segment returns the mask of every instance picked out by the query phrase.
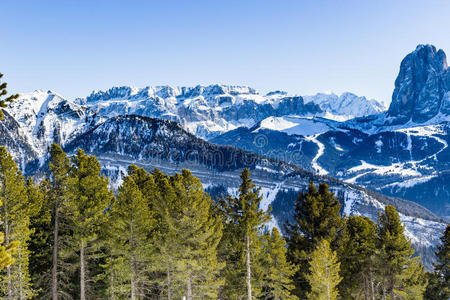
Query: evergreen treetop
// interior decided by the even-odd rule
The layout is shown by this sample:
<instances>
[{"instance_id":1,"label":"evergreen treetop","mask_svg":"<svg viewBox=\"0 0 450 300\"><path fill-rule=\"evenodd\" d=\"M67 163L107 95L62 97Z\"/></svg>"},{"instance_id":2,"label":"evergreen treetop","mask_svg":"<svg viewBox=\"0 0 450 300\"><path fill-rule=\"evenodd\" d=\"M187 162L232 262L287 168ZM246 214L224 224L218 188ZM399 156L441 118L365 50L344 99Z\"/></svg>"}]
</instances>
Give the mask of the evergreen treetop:
<instances>
[{"instance_id":1,"label":"evergreen treetop","mask_svg":"<svg viewBox=\"0 0 450 300\"><path fill-rule=\"evenodd\" d=\"M9 103L13 102L13 101L19 97L19 95L17 94L10 95L6 97L7 93L8 95L7 88L7 83L5 82L1 82L1 77L2 79L3 75L4 74L0 73L0 108L7 108ZM3 120L4 118L4 113L2 109L0 109L0 120Z\"/></svg>"}]
</instances>

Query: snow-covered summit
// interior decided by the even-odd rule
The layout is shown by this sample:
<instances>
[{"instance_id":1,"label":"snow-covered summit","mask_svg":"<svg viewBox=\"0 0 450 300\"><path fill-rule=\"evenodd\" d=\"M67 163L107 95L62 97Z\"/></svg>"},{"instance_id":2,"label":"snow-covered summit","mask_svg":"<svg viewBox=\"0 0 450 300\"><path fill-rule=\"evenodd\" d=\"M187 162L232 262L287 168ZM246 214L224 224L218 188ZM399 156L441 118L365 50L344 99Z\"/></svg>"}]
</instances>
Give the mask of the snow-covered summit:
<instances>
[{"instance_id":1,"label":"snow-covered summit","mask_svg":"<svg viewBox=\"0 0 450 300\"><path fill-rule=\"evenodd\" d=\"M55 142L63 144L72 136L78 132L82 131L86 122L86 118L89 114L88 109L80 105L66 99L58 93L51 91L36 90L30 93L21 94L18 99L13 102L7 110L10 115L20 124L20 128L29 142L37 153L43 154L50 143Z\"/></svg>"},{"instance_id":2,"label":"snow-covered summit","mask_svg":"<svg viewBox=\"0 0 450 300\"><path fill-rule=\"evenodd\" d=\"M350 92L346 92L339 95L332 93L318 93L312 96L304 96L305 102L312 102L319 105L322 110L337 116L345 117L347 119L377 114L386 110L384 104L374 99L368 99L363 96L358 96ZM344 119L340 118L338 119L342 120Z\"/></svg>"},{"instance_id":3,"label":"snow-covered summit","mask_svg":"<svg viewBox=\"0 0 450 300\"><path fill-rule=\"evenodd\" d=\"M314 96L303 97L296 95L290 95L286 92L277 90L264 95L247 86L235 86L215 84L206 86L198 85L194 87L150 86L144 88L128 87L114 87L105 91L94 91L87 97L77 101L84 104L96 113L110 117L125 114L134 114L165 119L176 120L192 133L205 138L210 138L241 126L252 126L269 117L280 117L288 115L307 116L318 116L341 121L355 117L378 113L385 109L377 100L369 100L364 97L359 97L351 93L345 93L340 96L332 94L318 94Z\"/></svg>"}]
</instances>

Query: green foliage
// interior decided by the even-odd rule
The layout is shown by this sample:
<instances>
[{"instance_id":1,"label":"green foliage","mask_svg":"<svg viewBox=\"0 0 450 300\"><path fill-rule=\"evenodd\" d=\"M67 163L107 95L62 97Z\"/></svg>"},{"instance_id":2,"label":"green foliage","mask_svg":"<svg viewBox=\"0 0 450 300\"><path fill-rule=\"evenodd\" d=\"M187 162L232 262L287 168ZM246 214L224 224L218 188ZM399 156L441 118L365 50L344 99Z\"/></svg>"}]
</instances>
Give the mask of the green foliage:
<instances>
[{"instance_id":1,"label":"green foliage","mask_svg":"<svg viewBox=\"0 0 450 300\"><path fill-rule=\"evenodd\" d=\"M309 273L306 277L311 287L311 291L307 295L307 299L320 300L335 300L339 295L337 286L343 278L339 275L340 269L340 264L338 260L336 252L332 251L330 247L330 243L325 239L320 242L315 250L311 254L311 259L309 265Z\"/></svg>"},{"instance_id":2,"label":"green foliage","mask_svg":"<svg viewBox=\"0 0 450 300\"><path fill-rule=\"evenodd\" d=\"M145 291L149 288L149 283L147 277L151 263L151 248L155 245L148 238L148 232L155 226L153 217L150 212L148 202L131 176L126 176L118 190L117 201L111 204L109 215L110 215L107 233L109 237L108 243L108 247L110 251L110 255L104 267L110 284L108 290L109 297L118 298L130 297L136 299L145 295Z\"/></svg>"},{"instance_id":3,"label":"green foliage","mask_svg":"<svg viewBox=\"0 0 450 300\"><path fill-rule=\"evenodd\" d=\"M6 96L8 93L6 89L7 89L7 83L5 82L1 82L1 77L2 79L3 75L4 74L0 73L0 108L7 108L9 103L13 102L13 101L19 97L19 95L17 94L10 95L6 97ZM4 113L2 109L0 109L0 120L3 120L4 118Z\"/></svg>"},{"instance_id":4,"label":"green foliage","mask_svg":"<svg viewBox=\"0 0 450 300\"><path fill-rule=\"evenodd\" d=\"M441 239L441 245L439 245L436 252L437 260L435 267L435 271L431 274L428 275L429 281L425 294L425 299L450 299L450 225L447 225L446 229Z\"/></svg>"},{"instance_id":5,"label":"green foliage","mask_svg":"<svg viewBox=\"0 0 450 300\"><path fill-rule=\"evenodd\" d=\"M339 287L341 295L345 298L357 298L371 299L375 297L374 290L376 283L376 274L377 244L376 227L375 223L366 217L358 216L350 216L346 221L346 233L340 253L341 269L341 273L343 279Z\"/></svg>"},{"instance_id":6,"label":"green foliage","mask_svg":"<svg viewBox=\"0 0 450 300\"><path fill-rule=\"evenodd\" d=\"M387 205L384 213L380 213L377 228L378 239L377 244L378 249L380 249L378 269L380 280L381 293L383 297L390 296L393 300L396 296L407 297L413 297L419 299L422 295L426 284L426 280L423 267L419 262L417 258L411 258L415 250L411 247L411 243L404 235L404 228L402 224L398 213L393 206Z\"/></svg>"},{"instance_id":7,"label":"green foliage","mask_svg":"<svg viewBox=\"0 0 450 300\"><path fill-rule=\"evenodd\" d=\"M101 167L95 156L89 156L85 154L83 150L79 149L76 155L72 157L68 186L69 198L66 205L66 213L70 221L73 242L71 249L67 249L66 253L72 252L71 254L77 257L78 262L77 265L80 275L80 293L84 299L87 295L91 297L95 296L94 287L90 286L93 282L93 274L98 270L95 270L100 255L99 250L101 243L99 239L99 234L100 228L106 224L107 218L105 212L109 204L113 202L113 194L108 187L108 180L104 175L100 176Z\"/></svg>"},{"instance_id":8,"label":"green foliage","mask_svg":"<svg viewBox=\"0 0 450 300\"><path fill-rule=\"evenodd\" d=\"M4 233L0 233L0 270L3 270L4 268L9 266L14 263L14 260L12 256L18 245L17 243L11 243L7 246L3 245L4 241Z\"/></svg>"},{"instance_id":9,"label":"green foliage","mask_svg":"<svg viewBox=\"0 0 450 300\"><path fill-rule=\"evenodd\" d=\"M264 269L263 288L260 296L264 299L272 299L276 300L285 299L297 299L297 297L292 295L292 292L295 287L292 282L292 278L298 268L287 261L286 254L287 250L285 241L281 236L277 228L274 227L271 234L267 232L264 236L262 258L264 262Z\"/></svg>"},{"instance_id":10,"label":"green foliage","mask_svg":"<svg viewBox=\"0 0 450 300\"><path fill-rule=\"evenodd\" d=\"M49 293L51 276L50 276L52 264L51 247L50 248L52 234L51 213L51 209L48 194L49 181L44 180L36 187L31 177L26 182L28 196L31 203L40 203L40 207L30 219L31 226L33 230L31 234L29 245L29 249L31 253L29 267L30 272L33 284L37 294L37 298L41 299Z\"/></svg>"},{"instance_id":11,"label":"green foliage","mask_svg":"<svg viewBox=\"0 0 450 300\"><path fill-rule=\"evenodd\" d=\"M34 189L33 181L28 181L27 186L21 173L18 169L12 157L4 147L0 147L0 198L3 205L0 209L2 218L1 227L5 242L6 247L13 247L12 258L15 263L7 267L1 278L1 285L3 294L9 298L31 298L35 292L31 286L31 277L29 271L29 263L30 251L28 247L31 235L33 231L30 227L30 219L36 215L42 204L38 199L29 195L29 190Z\"/></svg>"},{"instance_id":12,"label":"green foliage","mask_svg":"<svg viewBox=\"0 0 450 300\"><path fill-rule=\"evenodd\" d=\"M220 249L220 254L226 263L226 267L224 270L225 284L222 290L222 298L235 299L247 294L246 276L250 276L253 293L256 295L259 294L262 286L263 268L263 263L261 259L262 243L262 233L266 223L270 220L270 213L258 208L263 198L260 194L260 188L257 188L250 177L250 173L248 169L244 169L241 174L241 181L238 198L230 197L219 200L224 226L224 236L221 242ZM246 256L248 252L250 255L250 274L248 274L247 267L248 262Z\"/></svg>"},{"instance_id":13,"label":"green foliage","mask_svg":"<svg viewBox=\"0 0 450 300\"><path fill-rule=\"evenodd\" d=\"M265 232L270 213L259 208L262 198L247 169L242 172L238 196L213 201L198 179L189 170L170 176L156 169L151 174L136 165L131 165L116 195L108 188L108 179L101 175L101 167L95 156L88 156L80 149L70 160L60 146L53 144L50 150L49 177L36 186L32 179L25 180L5 148L0 146L0 208L0 282L2 296L17 299L39 298L82 299L159 299L164 298L239 299L250 297L260 299L420 299L444 299L449 297L449 227L445 233L437 252L436 273L425 275L422 265L404 234L404 228L394 207L387 205L376 226L370 219L361 216L339 217L340 205L326 184L320 184L318 189L311 183L306 193L300 193L296 203L293 223L286 226L288 246L276 227L270 232ZM428 280L428 290L423 293Z\"/></svg>"},{"instance_id":14,"label":"green foliage","mask_svg":"<svg viewBox=\"0 0 450 300\"><path fill-rule=\"evenodd\" d=\"M50 241L51 245L50 249L52 266L51 269L51 275L49 279L49 294L44 296L54 298L59 296L65 298L71 298L67 295L74 294L77 289L76 268L76 257L73 256L73 228L69 214L68 204L71 196L70 189L70 160L59 145L52 144L49 152L50 156L49 169L50 170L48 187L47 190L48 204L51 214L51 228Z\"/></svg>"},{"instance_id":15,"label":"green foliage","mask_svg":"<svg viewBox=\"0 0 450 300\"><path fill-rule=\"evenodd\" d=\"M330 242L332 246L337 249L338 239L345 223L340 216L340 203L328 189L328 186L324 183L320 183L318 191L314 184L310 182L307 193L300 192L295 205L294 222L286 226L288 249L288 258L291 263L299 266L299 270L294 277L294 283L296 287L294 293L301 299L305 298L310 286L306 278L308 267L308 261L312 252L322 240L326 240Z\"/></svg>"},{"instance_id":16,"label":"green foliage","mask_svg":"<svg viewBox=\"0 0 450 300\"><path fill-rule=\"evenodd\" d=\"M222 236L222 223L220 218L214 214L213 208L214 204L209 195L205 193L202 185L199 179L193 176L189 170L182 170L182 174L177 174L171 177L171 182L178 202L181 204L177 210L169 210L164 219L167 223L169 231L178 247L172 256L176 258L177 263L176 270L183 275L186 286L190 285L192 297L206 299L217 299L217 291L223 283L218 277L219 273L225 265L217 261L217 248Z\"/></svg>"}]
</instances>

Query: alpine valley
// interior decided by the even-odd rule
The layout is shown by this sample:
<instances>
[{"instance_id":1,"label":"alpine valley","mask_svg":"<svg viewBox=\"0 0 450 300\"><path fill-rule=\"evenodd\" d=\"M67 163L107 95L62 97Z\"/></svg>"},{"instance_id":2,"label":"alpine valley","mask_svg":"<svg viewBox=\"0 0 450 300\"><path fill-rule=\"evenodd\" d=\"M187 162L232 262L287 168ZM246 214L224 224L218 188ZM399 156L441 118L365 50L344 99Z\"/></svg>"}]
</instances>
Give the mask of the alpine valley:
<instances>
[{"instance_id":1,"label":"alpine valley","mask_svg":"<svg viewBox=\"0 0 450 300\"><path fill-rule=\"evenodd\" d=\"M268 225L283 228L283 224L291 218L297 191L305 189L310 181L328 183L342 204L342 213L348 215L364 215L374 220L386 204L393 204L399 211L408 236L422 257L426 267L431 268L434 249L450 217L450 135L450 76L444 52L430 45L419 45L416 50L406 56L401 63L389 109L377 101L349 93L307 96L291 95L280 90L262 95L250 87L218 85L187 87L158 86L141 88L127 87L114 87L106 91L95 91L85 98L67 99L53 91L37 91L22 95L5 112L5 120L0 123L0 142L8 148L25 174L40 178L47 167L48 147L51 143L60 143L69 154L80 148L97 156L113 187L118 185L129 164L134 163L147 169L159 168L168 173L178 172L183 168L189 168L199 178L213 197L236 193L240 181L239 172L245 167L250 168L255 183L262 187L263 209L272 206L273 221Z\"/></svg>"}]
</instances>

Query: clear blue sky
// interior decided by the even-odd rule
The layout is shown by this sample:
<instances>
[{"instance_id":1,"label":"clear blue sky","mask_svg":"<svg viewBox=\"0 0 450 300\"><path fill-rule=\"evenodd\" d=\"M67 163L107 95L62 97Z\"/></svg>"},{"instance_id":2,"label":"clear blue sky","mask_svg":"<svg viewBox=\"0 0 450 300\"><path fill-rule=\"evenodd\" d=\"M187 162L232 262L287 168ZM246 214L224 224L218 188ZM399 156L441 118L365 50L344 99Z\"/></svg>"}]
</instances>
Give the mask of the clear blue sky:
<instances>
[{"instance_id":1,"label":"clear blue sky","mask_svg":"<svg viewBox=\"0 0 450 300\"><path fill-rule=\"evenodd\" d=\"M7 0L1 2L0 23L2 34L0 53L0 72L4 73L12 92L27 92L37 89L54 90L70 98L84 96L94 89L105 89L115 85L130 85L139 86L169 84L174 86L219 83L251 86L263 92L280 89L304 95L327 91L338 92L349 91L384 101L389 103L401 59L420 43L430 43L450 54L450 1L401 0L353 1L323 1L319 0L301 1L173 1L60 1L37 1Z\"/></svg>"}]
</instances>

